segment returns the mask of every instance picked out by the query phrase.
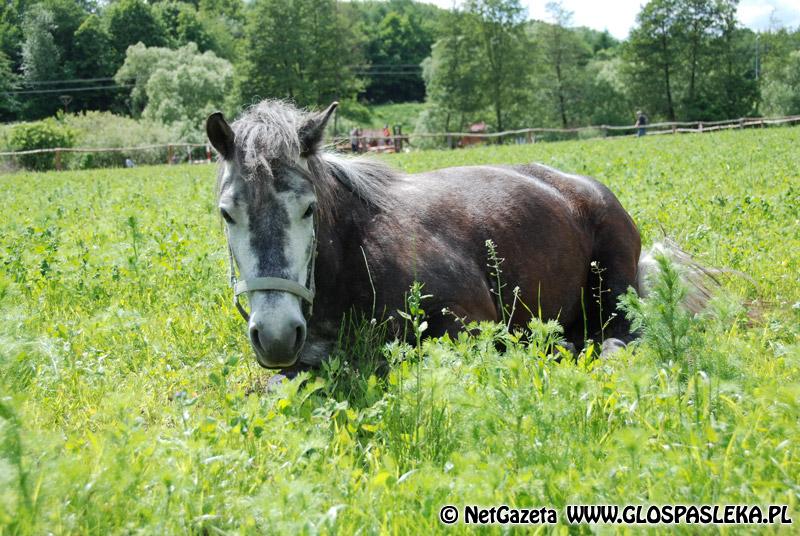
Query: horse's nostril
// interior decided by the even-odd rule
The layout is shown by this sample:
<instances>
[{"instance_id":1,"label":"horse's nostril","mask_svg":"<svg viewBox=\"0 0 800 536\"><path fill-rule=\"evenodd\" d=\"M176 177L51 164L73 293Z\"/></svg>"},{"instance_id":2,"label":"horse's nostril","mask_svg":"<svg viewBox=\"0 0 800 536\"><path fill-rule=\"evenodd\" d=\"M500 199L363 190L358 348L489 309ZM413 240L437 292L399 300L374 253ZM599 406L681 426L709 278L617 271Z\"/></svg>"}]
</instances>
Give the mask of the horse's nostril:
<instances>
[{"instance_id":1,"label":"horse's nostril","mask_svg":"<svg viewBox=\"0 0 800 536\"><path fill-rule=\"evenodd\" d=\"M295 353L299 352L304 343L305 337L305 326L301 324L297 326L295 334Z\"/></svg>"},{"instance_id":2,"label":"horse's nostril","mask_svg":"<svg viewBox=\"0 0 800 536\"><path fill-rule=\"evenodd\" d=\"M260 350L264 350L259 337L259 332L257 328L251 326L250 333L251 342L253 346Z\"/></svg>"}]
</instances>

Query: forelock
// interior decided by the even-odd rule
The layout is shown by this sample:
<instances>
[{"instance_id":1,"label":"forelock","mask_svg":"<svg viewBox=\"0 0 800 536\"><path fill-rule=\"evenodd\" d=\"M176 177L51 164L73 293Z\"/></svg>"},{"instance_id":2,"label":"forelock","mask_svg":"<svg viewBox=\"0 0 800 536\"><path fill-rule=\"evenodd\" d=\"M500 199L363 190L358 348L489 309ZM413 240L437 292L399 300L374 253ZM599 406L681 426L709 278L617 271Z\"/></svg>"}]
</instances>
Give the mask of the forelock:
<instances>
[{"instance_id":1,"label":"forelock","mask_svg":"<svg viewBox=\"0 0 800 536\"><path fill-rule=\"evenodd\" d=\"M239 164L248 177L264 176L272 177L272 165L279 163L294 163L300 158L301 146L298 132L307 114L289 103L281 100L265 100L247 109L244 114L232 123Z\"/></svg>"}]
</instances>

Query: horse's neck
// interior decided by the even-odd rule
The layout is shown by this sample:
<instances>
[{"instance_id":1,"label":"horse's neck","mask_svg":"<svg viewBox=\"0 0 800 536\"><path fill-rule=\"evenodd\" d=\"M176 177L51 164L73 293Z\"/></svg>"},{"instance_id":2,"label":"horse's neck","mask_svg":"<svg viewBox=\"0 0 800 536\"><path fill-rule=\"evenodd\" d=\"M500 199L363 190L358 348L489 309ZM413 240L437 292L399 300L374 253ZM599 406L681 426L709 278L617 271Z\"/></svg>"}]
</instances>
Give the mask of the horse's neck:
<instances>
[{"instance_id":1,"label":"horse's neck","mask_svg":"<svg viewBox=\"0 0 800 536\"><path fill-rule=\"evenodd\" d=\"M353 259L351 253L355 244L362 245L365 232L365 224L370 218L370 208L345 186L339 185L340 190L336 194L337 204L329 221L320 223L318 254L315 271L317 294L321 307L328 309L341 307L348 308L352 301L350 280L353 275L353 270L358 269L359 259Z\"/></svg>"}]
</instances>

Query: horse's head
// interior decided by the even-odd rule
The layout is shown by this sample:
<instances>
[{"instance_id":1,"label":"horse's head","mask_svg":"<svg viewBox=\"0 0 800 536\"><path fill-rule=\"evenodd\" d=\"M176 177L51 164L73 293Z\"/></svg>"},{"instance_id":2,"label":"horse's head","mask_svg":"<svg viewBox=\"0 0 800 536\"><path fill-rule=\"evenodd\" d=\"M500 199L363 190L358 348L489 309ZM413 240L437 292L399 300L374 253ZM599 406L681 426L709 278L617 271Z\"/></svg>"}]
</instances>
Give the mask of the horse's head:
<instances>
[{"instance_id":1,"label":"horse's head","mask_svg":"<svg viewBox=\"0 0 800 536\"><path fill-rule=\"evenodd\" d=\"M250 316L236 303L248 323L248 334L259 364L269 368L286 368L296 363L306 338L307 316L313 297L313 272L316 242L316 193L308 160L321 140L325 126L336 106L335 102L323 113L307 115L283 103L272 103L272 107L255 107L230 126L220 113L211 114L206 123L208 138L222 158L219 174L218 207L226 227L229 248L240 274L234 295L247 294Z\"/></svg>"}]
</instances>

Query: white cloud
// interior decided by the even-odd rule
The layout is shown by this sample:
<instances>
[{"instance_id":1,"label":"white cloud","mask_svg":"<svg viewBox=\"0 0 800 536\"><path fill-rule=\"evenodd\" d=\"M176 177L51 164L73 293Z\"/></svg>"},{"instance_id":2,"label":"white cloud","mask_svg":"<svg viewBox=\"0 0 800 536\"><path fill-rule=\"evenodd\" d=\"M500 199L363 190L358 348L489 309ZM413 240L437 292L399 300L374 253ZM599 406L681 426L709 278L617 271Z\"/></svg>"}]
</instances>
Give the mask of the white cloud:
<instances>
[{"instance_id":1,"label":"white cloud","mask_svg":"<svg viewBox=\"0 0 800 536\"><path fill-rule=\"evenodd\" d=\"M740 22L747 27L756 30L767 30L774 26L794 28L800 26L800 5L797 1L783 0L742 0L739 6L738 15Z\"/></svg>"},{"instance_id":2,"label":"white cloud","mask_svg":"<svg viewBox=\"0 0 800 536\"><path fill-rule=\"evenodd\" d=\"M563 7L573 13L573 24L577 26L585 26L602 31L607 29L615 38L624 39L634 25L636 16L647 0L562 0ZM764 30L769 29L771 22L778 25L793 28L800 27L800 2L796 0L741 0L738 12L739 19L744 26L756 30ZM530 19L549 20L546 10L546 0L521 0L522 5L527 8ZM453 7L453 0L422 0L446 8Z\"/></svg>"}]
</instances>

